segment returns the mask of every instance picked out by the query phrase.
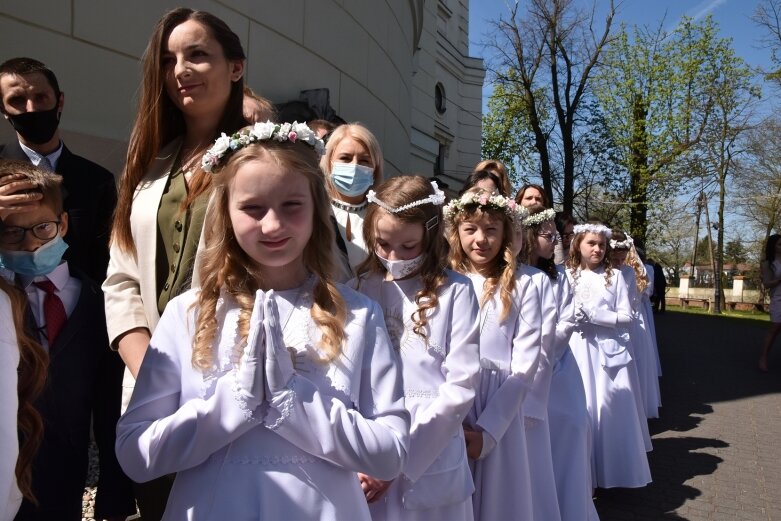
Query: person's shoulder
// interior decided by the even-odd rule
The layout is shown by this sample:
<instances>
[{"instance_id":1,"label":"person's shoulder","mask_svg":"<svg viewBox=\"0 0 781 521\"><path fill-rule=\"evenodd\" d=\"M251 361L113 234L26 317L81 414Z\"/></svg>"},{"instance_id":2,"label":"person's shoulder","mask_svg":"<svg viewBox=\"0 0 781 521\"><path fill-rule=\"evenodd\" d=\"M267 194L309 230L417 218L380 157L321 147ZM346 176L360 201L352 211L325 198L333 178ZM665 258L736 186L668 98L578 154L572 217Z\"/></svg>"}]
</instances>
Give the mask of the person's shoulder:
<instances>
[{"instance_id":1,"label":"person's shoulder","mask_svg":"<svg viewBox=\"0 0 781 521\"><path fill-rule=\"evenodd\" d=\"M353 284L357 282L358 279L353 279L347 283L334 283L334 285L340 293L345 301L345 304L348 310L356 309L371 308L376 305L377 305L375 301L366 295L358 291Z\"/></svg>"},{"instance_id":2,"label":"person's shoulder","mask_svg":"<svg viewBox=\"0 0 781 521\"><path fill-rule=\"evenodd\" d=\"M68 163L67 165L69 169L77 170L81 171L88 172L90 176L100 176L109 179L113 182L114 176L109 170L99 164L84 157L73 153L67 147L63 145L63 155Z\"/></svg>"},{"instance_id":3,"label":"person's shoulder","mask_svg":"<svg viewBox=\"0 0 781 521\"><path fill-rule=\"evenodd\" d=\"M445 269L446 279L445 284L452 287L465 286L472 287L472 283L468 276L459 272L449 269Z\"/></svg>"}]
</instances>

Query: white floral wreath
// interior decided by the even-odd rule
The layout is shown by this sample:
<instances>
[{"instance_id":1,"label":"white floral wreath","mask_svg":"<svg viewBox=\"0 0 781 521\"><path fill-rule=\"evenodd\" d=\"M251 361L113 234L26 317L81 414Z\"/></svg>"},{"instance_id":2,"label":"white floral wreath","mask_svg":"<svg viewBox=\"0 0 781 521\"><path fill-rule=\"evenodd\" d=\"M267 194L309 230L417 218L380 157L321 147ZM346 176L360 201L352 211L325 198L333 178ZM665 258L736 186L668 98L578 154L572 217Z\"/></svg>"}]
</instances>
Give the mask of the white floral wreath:
<instances>
[{"instance_id":1,"label":"white floral wreath","mask_svg":"<svg viewBox=\"0 0 781 521\"><path fill-rule=\"evenodd\" d=\"M555 218L555 210L551 209L546 209L537 213L530 215L524 219L522 224L526 227L538 226L539 225L546 222L551 221Z\"/></svg>"},{"instance_id":2,"label":"white floral wreath","mask_svg":"<svg viewBox=\"0 0 781 521\"><path fill-rule=\"evenodd\" d=\"M248 129L243 129L229 136L224 133L217 139L214 144L202 157L201 166L204 171L211 172L218 166L223 158L235 151L255 142L273 139L279 142L289 141L293 142L300 141L312 146L321 157L324 153L325 149L323 142L306 124L297 122L277 124L270 121L258 122Z\"/></svg>"},{"instance_id":3,"label":"white floral wreath","mask_svg":"<svg viewBox=\"0 0 781 521\"><path fill-rule=\"evenodd\" d=\"M515 200L507 198L497 193L489 193L483 189L478 191L467 191L458 199L454 199L444 207L443 212L444 218L452 223L457 214L464 211L470 206L485 208L502 211L510 218L515 229L521 229L524 219L528 218L529 212L525 207L517 204Z\"/></svg>"},{"instance_id":4,"label":"white floral wreath","mask_svg":"<svg viewBox=\"0 0 781 521\"><path fill-rule=\"evenodd\" d=\"M573 231L575 234L584 233L588 233L603 234L609 240L612 236L612 230L609 228L601 224L579 224L574 226Z\"/></svg>"},{"instance_id":5,"label":"white floral wreath","mask_svg":"<svg viewBox=\"0 0 781 521\"><path fill-rule=\"evenodd\" d=\"M612 239L609 241L611 249L630 249L634 244L632 237L627 233L625 233L626 237L625 241L617 241Z\"/></svg>"}]
</instances>

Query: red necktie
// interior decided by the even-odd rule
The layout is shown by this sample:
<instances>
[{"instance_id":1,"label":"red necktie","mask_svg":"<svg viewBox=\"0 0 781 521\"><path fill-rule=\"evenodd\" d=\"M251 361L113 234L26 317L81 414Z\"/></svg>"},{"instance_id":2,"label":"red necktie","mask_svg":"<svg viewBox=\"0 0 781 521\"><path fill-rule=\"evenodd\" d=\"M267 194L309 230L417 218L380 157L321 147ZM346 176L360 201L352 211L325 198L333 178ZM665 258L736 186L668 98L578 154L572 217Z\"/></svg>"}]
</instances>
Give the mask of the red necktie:
<instances>
[{"instance_id":1,"label":"red necktie","mask_svg":"<svg viewBox=\"0 0 781 521\"><path fill-rule=\"evenodd\" d=\"M50 353L56 341L57 337L65 324L67 317L64 306L60 298L55 293L56 289L55 285L48 279L43 281L33 283L46 293L43 304L45 323Z\"/></svg>"}]
</instances>

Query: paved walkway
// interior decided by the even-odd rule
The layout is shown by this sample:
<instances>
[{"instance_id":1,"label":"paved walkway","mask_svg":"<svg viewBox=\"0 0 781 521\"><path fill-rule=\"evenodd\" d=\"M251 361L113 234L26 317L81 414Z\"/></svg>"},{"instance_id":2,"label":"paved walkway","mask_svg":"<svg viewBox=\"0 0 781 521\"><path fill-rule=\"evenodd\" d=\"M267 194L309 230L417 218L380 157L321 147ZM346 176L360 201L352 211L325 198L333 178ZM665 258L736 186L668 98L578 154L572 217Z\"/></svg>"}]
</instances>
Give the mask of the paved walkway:
<instances>
[{"instance_id":1,"label":"paved walkway","mask_svg":"<svg viewBox=\"0 0 781 521\"><path fill-rule=\"evenodd\" d=\"M771 372L763 375L756 368L756 359L768 323L753 321L668 312L655 316L664 376L661 381L663 406L660 418L650 423L654 449L649 458L654 483L642 489L598 490L596 503L602 521L647 520L781 520L781 345L771 355Z\"/></svg>"}]
</instances>

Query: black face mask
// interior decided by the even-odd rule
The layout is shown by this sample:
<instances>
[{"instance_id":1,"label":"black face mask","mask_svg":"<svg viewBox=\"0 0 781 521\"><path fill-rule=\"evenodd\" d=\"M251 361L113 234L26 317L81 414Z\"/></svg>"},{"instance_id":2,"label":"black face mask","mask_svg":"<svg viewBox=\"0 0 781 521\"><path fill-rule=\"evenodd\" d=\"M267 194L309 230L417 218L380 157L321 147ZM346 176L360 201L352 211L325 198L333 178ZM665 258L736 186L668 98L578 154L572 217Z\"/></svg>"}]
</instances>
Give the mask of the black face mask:
<instances>
[{"instance_id":1,"label":"black face mask","mask_svg":"<svg viewBox=\"0 0 781 521\"><path fill-rule=\"evenodd\" d=\"M57 130L59 123L59 108L56 106L49 110L30 112L14 115L7 114L9 120L14 129L27 141L34 144L44 144L51 140Z\"/></svg>"}]
</instances>

